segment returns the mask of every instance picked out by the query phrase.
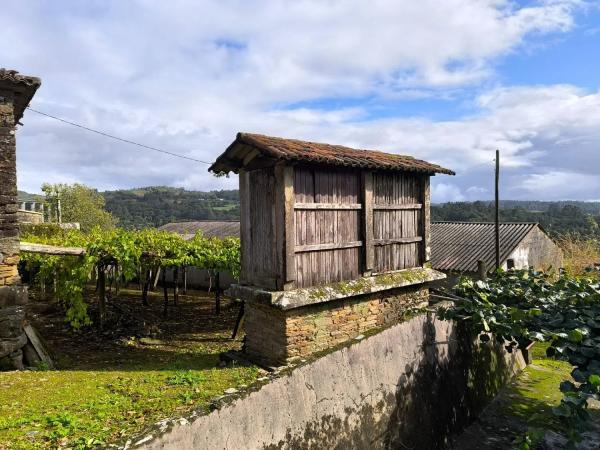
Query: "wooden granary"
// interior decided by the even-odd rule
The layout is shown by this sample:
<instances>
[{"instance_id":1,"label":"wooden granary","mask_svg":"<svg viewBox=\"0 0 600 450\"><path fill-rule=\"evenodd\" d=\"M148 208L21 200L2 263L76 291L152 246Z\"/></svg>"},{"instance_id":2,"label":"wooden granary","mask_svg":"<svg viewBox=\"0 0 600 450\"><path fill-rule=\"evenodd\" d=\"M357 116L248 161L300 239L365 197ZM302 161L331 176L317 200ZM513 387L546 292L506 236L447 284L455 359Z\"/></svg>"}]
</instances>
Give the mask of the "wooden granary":
<instances>
[{"instance_id":1,"label":"wooden granary","mask_svg":"<svg viewBox=\"0 0 600 450\"><path fill-rule=\"evenodd\" d=\"M209 169L216 174L239 173L241 218L242 269L239 284L231 291L255 305L285 311L303 308L293 314L311 313L305 308L330 301L344 299L426 282L439 276L428 267L430 231L430 177L436 173L453 174L450 170L412 157L367 150L238 132L235 140ZM283 330L289 324L284 317ZM289 358L291 352L285 352L284 359ZM333 309L341 305L331 304Z\"/></svg>"}]
</instances>

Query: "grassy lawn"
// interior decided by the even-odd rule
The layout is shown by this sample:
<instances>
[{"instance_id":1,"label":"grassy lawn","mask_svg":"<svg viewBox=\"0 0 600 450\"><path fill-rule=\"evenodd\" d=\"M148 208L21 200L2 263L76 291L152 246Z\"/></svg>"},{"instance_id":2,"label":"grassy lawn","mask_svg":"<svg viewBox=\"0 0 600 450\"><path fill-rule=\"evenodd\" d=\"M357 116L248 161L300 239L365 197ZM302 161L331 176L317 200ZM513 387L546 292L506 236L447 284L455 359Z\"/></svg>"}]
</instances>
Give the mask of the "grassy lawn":
<instances>
[{"instance_id":1,"label":"grassy lawn","mask_svg":"<svg viewBox=\"0 0 600 450\"><path fill-rule=\"evenodd\" d=\"M517 442L529 433L534 442L538 442L547 430L557 432L564 431L563 426L552 413L552 408L559 405L563 395L558 388L562 380L572 380L570 373L572 368L569 363L548 358L545 353L548 344L538 343L532 349L532 363L525 368L510 385L501 390L497 397L484 411L474 424L467 428L454 444L457 449L468 450L491 449L495 450L514 449ZM593 422L600 423L600 411L597 403L590 405L589 411Z\"/></svg>"},{"instance_id":2,"label":"grassy lawn","mask_svg":"<svg viewBox=\"0 0 600 450\"><path fill-rule=\"evenodd\" d=\"M58 312L36 316L38 328L56 355L61 368L55 371L28 371L0 373L0 449L83 448L119 441L143 430L159 420L184 414L192 410L206 408L210 402L228 388L252 383L260 375L257 367L219 367L219 352L241 346L239 341L231 341L230 336L237 312L237 306L225 300L221 316L213 316L211 297L198 293L180 298L180 306L171 308L168 319L163 319L160 313L162 305L158 292L150 298L150 306L138 315L139 299L135 291L124 291L113 302L121 307L130 307L127 311L136 311L134 323L141 322L156 335L150 339L126 334L132 330L121 323L114 333L101 336L94 330L75 334L66 329Z\"/></svg>"},{"instance_id":3,"label":"grassy lawn","mask_svg":"<svg viewBox=\"0 0 600 450\"><path fill-rule=\"evenodd\" d=\"M515 383L508 388L506 392L507 401L503 413L527 424L527 427L553 429L560 428L560 423L552 412L552 408L559 405L563 396L559 389L560 382L566 380L573 380L570 374L573 368L568 362L556 360L547 357L545 352L548 345L543 343L537 343L532 350L532 363L520 374Z\"/></svg>"}]
</instances>

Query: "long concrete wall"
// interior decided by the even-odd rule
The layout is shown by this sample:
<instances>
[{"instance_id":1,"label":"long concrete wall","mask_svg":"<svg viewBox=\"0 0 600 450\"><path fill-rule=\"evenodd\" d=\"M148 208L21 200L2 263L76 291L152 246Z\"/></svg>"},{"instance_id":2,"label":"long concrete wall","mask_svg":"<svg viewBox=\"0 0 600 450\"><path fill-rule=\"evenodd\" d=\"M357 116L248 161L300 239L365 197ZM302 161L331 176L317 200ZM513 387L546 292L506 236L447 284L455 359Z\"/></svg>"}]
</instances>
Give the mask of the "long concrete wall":
<instances>
[{"instance_id":1,"label":"long concrete wall","mask_svg":"<svg viewBox=\"0 0 600 450\"><path fill-rule=\"evenodd\" d=\"M288 373L277 376L258 390L242 396L210 414L180 421L160 436L146 437L137 447L148 449L364 449L412 448L429 449L443 448L452 436L472 421L495 394L525 363L520 352L508 354L500 344L475 344L465 330L453 323L438 320L430 313L412 319L297 367Z\"/></svg>"}]
</instances>

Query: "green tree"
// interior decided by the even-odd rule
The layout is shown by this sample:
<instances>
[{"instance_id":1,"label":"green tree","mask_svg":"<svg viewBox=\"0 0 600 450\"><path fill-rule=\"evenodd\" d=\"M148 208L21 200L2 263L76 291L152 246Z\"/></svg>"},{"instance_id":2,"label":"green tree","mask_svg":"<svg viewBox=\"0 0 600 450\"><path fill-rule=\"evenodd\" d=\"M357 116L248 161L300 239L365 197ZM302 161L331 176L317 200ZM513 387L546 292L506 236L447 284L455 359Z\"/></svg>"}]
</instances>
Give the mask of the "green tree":
<instances>
[{"instance_id":1,"label":"green tree","mask_svg":"<svg viewBox=\"0 0 600 450\"><path fill-rule=\"evenodd\" d=\"M95 226L105 230L112 229L116 226L117 220L112 214L105 209L105 198L96 190L81 184L54 184L44 183L41 188L46 197L46 202L51 221L57 221L60 214L61 222L79 222L82 231L87 232L91 231Z\"/></svg>"}]
</instances>

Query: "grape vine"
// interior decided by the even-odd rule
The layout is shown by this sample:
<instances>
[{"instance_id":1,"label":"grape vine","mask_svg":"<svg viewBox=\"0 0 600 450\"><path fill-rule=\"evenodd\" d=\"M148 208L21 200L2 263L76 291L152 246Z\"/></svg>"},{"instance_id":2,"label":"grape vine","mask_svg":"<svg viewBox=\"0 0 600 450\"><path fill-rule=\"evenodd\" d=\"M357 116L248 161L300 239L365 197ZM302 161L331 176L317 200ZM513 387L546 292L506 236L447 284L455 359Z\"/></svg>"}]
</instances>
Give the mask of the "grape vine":
<instances>
[{"instance_id":1,"label":"grape vine","mask_svg":"<svg viewBox=\"0 0 600 450\"><path fill-rule=\"evenodd\" d=\"M240 239L232 238L221 239L215 238L206 238L199 234L187 241L178 234L151 229L132 231L121 229L108 230L95 229L88 233L83 233L75 230L65 231L57 228L41 227L32 227L22 230L21 241L67 247L81 247L85 249L85 256L59 256L36 253L21 253L21 260L28 271L36 274L35 282L41 285L52 283L56 298L62 303L66 311L66 319L74 329L91 324L85 292L86 287L99 275L104 276L106 269L111 267L120 280L128 282L138 277L143 285L142 300L147 303L146 296L151 274L160 268L163 272L167 269L192 266L213 271L227 271L238 277L240 269Z\"/></svg>"}]
</instances>

